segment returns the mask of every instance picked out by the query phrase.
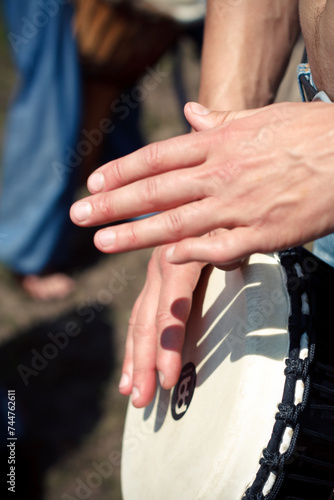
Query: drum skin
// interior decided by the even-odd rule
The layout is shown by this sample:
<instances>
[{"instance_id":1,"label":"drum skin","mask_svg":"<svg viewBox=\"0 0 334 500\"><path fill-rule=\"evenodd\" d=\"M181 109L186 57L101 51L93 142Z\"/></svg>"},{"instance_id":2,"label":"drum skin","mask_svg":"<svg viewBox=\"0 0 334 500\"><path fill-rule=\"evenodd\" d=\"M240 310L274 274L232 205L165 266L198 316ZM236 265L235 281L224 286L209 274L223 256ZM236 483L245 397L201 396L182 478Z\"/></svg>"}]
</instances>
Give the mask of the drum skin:
<instances>
[{"instance_id":1,"label":"drum skin","mask_svg":"<svg viewBox=\"0 0 334 500\"><path fill-rule=\"evenodd\" d=\"M257 473L262 452L271 437L278 405L281 401L285 380L284 374L285 360L289 351L288 319L289 315L289 298L286 290L284 274L278 259L273 255L256 254L239 269L227 273L207 266L195 291L192 311L188 322L183 355L183 372L176 387L170 391L164 390L158 385L154 401L145 409L136 409L129 403L123 440L122 465L122 488L124 500L168 500L175 498L186 500L240 500Z\"/></svg>"}]
</instances>

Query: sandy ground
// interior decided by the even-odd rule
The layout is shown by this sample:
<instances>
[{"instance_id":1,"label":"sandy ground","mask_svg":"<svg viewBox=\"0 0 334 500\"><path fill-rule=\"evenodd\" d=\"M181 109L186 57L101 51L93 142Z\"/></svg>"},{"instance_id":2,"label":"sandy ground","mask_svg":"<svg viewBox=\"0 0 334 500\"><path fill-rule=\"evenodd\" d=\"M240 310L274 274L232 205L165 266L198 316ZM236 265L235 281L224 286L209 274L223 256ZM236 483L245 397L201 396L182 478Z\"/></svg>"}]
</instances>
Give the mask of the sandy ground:
<instances>
[{"instance_id":1,"label":"sandy ground","mask_svg":"<svg viewBox=\"0 0 334 500\"><path fill-rule=\"evenodd\" d=\"M76 290L69 299L47 304L35 302L26 296L6 268L0 268L0 398L6 402L8 388L16 391L17 469L17 498L29 500L71 500L76 499L121 500L119 471L123 426L127 400L119 395L117 390L128 319L133 303L143 284L150 249L132 254L108 256L91 260L75 272ZM148 94L143 103L142 127L147 141L162 139L184 132L185 128L180 109L173 90L170 57L165 57L160 63L166 75L156 89ZM2 126L8 97L13 85L13 74L6 44L6 36L2 29L0 41L0 125ZM187 93L190 99L196 99L199 69L191 47L186 43L184 50L185 77ZM293 65L279 99L299 99L294 78L295 70ZM91 255L91 234L87 231L78 235L78 260L87 254ZM1 481L6 481L5 474L8 449L3 452L7 433L5 421L1 433L2 454L6 464L1 468ZM296 54L294 62L300 58L301 45Z\"/></svg>"}]
</instances>

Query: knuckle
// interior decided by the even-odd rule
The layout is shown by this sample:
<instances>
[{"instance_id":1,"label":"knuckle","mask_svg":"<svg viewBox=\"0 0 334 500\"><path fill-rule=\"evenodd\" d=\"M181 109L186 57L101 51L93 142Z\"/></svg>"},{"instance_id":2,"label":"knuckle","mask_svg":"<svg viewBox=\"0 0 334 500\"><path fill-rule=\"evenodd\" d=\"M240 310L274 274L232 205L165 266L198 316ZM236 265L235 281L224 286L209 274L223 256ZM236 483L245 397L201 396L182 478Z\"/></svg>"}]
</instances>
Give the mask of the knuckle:
<instances>
[{"instance_id":1,"label":"knuckle","mask_svg":"<svg viewBox=\"0 0 334 500\"><path fill-rule=\"evenodd\" d=\"M167 311L158 311L156 314L155 324L158 331L160 331L164 329L170 323L171 317L170 313Z\"/></svg>"},{"instance_id":2,"label":"knuckle","mask_svg":"<svg viewBox=\"0 0 334 500\"><path fill-rule=\"evenodd\" d=\"M202 187L203 194L207 197L220 197L222 188L234 181L238 174L240 169L237 163L229 160L225 160L224 162L216 162L211 164L210 171L210 175L209 178L206 171L201 172L202 178Z\"/></svg>"},{"instance_id":3,"label":"knuckle","mask_svg":"<svg viewBox=\"0 0 334 500\"><path fill-rule=\"evenodd\" d=\"M182 236L183 230L182 220L180 214L174 210L168 212L166 221L167 227L168 232L176 239L178 239Z\"/></svg>"},{"instance_id":4,"label":"knuckle","mask_svg":"<svg viewBox=\"0 0 334 500\"><path fill-rule=\"evenodd\" d=\"M235 164L231 161L226 161L222 164L220 164L215 167L213 172L213 176L218 182L222 181L225 183L227 183L231 181L234 175L235 169Z\"/></svg>"},{"instance_id":5,"label":"knuckle","mask_svg":"<svg viewBox=\"0 0 334 500\"><path fill-rule=\"evenodd\" d=\"M135 383L139 382L139 384L144 381L144 384L146 378L152 376L150 375L155 374L155 367L150 367L134 366L133 373L133 379Z\"/></svg>"},{"instance_id":6,"label":"knuckle","mask_svg":"<svg viewBox=\"0 0 334 500\"><path fill-rule=\"evenodd\" d=\"M129 226L129 232L128 237L131 244L135 246L139 242L139 238L136 224L134 223L130 223Z\"/></svg>"},{"instance_id":7,"label":"knuckle","mask_svg":"<svg viewBox=\"0 0 334 500\"><path fill-rule=\"evenodd\" d=\"M157 179L153 177L148 177L150 178L145 179L143 191L143 196L146 202L153 202L158 199L158 186Z\"/></svg>"},{"instance_id":8,"label":"knuckle","mask_svg":"<svg viewBox=\"0 0 334 500\"><path fill-rule=\"evenodd\" d=\"M133 337L135 341L140 340L147 339L151 338L152 329L149 324L144 323L140 323L136 322L138 323L133 324Z\"/></svg>"},{"instance_id":9,"label":"knuckle","mask_svg":"<svg viewBox=\"0 0 334 500\"><path fill-rule=\"evenodd\" d=\"M104 218L112 218L114 214L114 209L112 200L112 196L108 193L104 193L106 194L99 195L98 206L96 207L103 217Z\"/></svg>"},{"instance_id":10,"label":"knuckle","mask_svg":"<svg viewBox=\"0 0 334 500\"><path fill-rule=\"evenodd\" d=\"M116 180L117 185L122 185L125 183L123 167L122 169L120 162L117 160L116 159L112 166L112 172L115 182Z\"/></svg>"},{"instance_id":11,"label":"knuckle","mask_svg":"<svg viewBox=\"0 0 334 500\"><path fill-rule=\"evenodd\" d=\"M143 150L144 152L145 160L147 164L151 169L153 171L158 171L160 168L162 161L161 148L158 142L154 142L150 144Z\"/></svg>"}]
</instances>

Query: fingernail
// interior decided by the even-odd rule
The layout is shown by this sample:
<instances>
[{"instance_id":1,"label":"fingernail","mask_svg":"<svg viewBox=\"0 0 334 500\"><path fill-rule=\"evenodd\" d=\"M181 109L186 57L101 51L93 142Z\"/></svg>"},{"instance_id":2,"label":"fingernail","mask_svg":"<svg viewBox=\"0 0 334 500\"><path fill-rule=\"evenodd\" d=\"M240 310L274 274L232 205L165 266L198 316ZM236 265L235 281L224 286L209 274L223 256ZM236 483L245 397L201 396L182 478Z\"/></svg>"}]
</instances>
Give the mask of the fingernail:
<instances>
[{"instance_id":1,"label":"fingernail","mask_svg":"<svg viewBox=\"0 0 334 500\"><path fill-rule=\"evenodd\" d=\"M138 388L137 387L133 387L131 399L133 403L134 402L140 397L140 392Z\"/></svg>"},{"instance_id":2,"label":"fingernail","mask_svg":"<svg viewBox=\"0 0 334 500\"><path fill-rule=\"evenodd\" d=\"M112 230L104 230L99 234L98 239L102 247L107 247L111 245L115 242L116 238L116 233Z\"/></svg>"},{"instance_id":3,"label":"fingernail","mask_svg":"<svg viewBox=\"0 0 334 500\"><path fill-rule=\"evenodd\" d=\"M194 114L201 115L208 115L210 112L210 110L198 103L191 103L190 108L191 106L191 110Z\"/></svg>"},{"instance_id":4,"label":"fingernail","mask_svg":"<svg viewBox=\"0 0 334 500\"><path fill-rule=\"evenodd\" d=\"M104 176L101 172L96 172L91 175L88 180L87 185L88 188L91 193L96 193L101 191L105 186L105 181Z\"/></svg>"},{"instance_id":5,"label":"fingernail","mask_svg":"<svg viewBox=\"0 0 334 500\"><path fill-rule=\"evenodd\" d=\"M175 245L167 249L165 255L167 260L170 260L172 257L174 253L175 249Z\"/></svg>"},{"instance_id":6,"label":"fingernail","mask_svg":"<svg viewBox=\"0 0 334 500\"><path fill-rule=\"evenodd\" d=\"M73 206L72 213L73 217L79 222L82 222L86 220L92 213L92 207L90 203L86 202L78 202Z\"/></svg>"},{"instance_id":7,"label":"fingernail","mask_svg":"<svg viewBox=\"0 0 334 500\"><path fill-rule=\"evenodd\" d=\"M123 372L119 383L119 389L121 389L128 386L130 381L130 378L128 374L124 373Z\"/></svg>"},{"instance_id":8,"label":"fingernail","mask_svg":"<svg viewBox=\"0 0 334 500\"><path fill-rule=\"evenodd\" d=\"M158 374L161 387L162 386L163 386L165 378L164 374L162 374L164 373L159 371Z\"/></svg>"}]
</instances>

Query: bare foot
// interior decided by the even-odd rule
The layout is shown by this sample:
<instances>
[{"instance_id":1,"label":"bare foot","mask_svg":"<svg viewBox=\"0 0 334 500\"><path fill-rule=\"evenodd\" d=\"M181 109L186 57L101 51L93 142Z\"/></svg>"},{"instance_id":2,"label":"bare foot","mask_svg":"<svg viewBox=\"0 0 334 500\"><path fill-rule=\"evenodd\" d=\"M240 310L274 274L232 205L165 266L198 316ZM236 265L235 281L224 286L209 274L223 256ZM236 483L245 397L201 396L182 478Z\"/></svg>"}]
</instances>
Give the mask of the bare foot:
<instances>
[{"instance_id":1,"label":"bare foot","mask_svg":"<svg viewBox=\"0 0 334 500\"><path fill-rule=\"evenodd\" d=\"M36 300L45 301L59 300L64 299L69 296L74 289L75 285L73 280L68 275L61 273L52 274L43 276L33 275L27 275L20 278L21 284L22 287L29 296Z\"/></svg>"}]
</instances>

